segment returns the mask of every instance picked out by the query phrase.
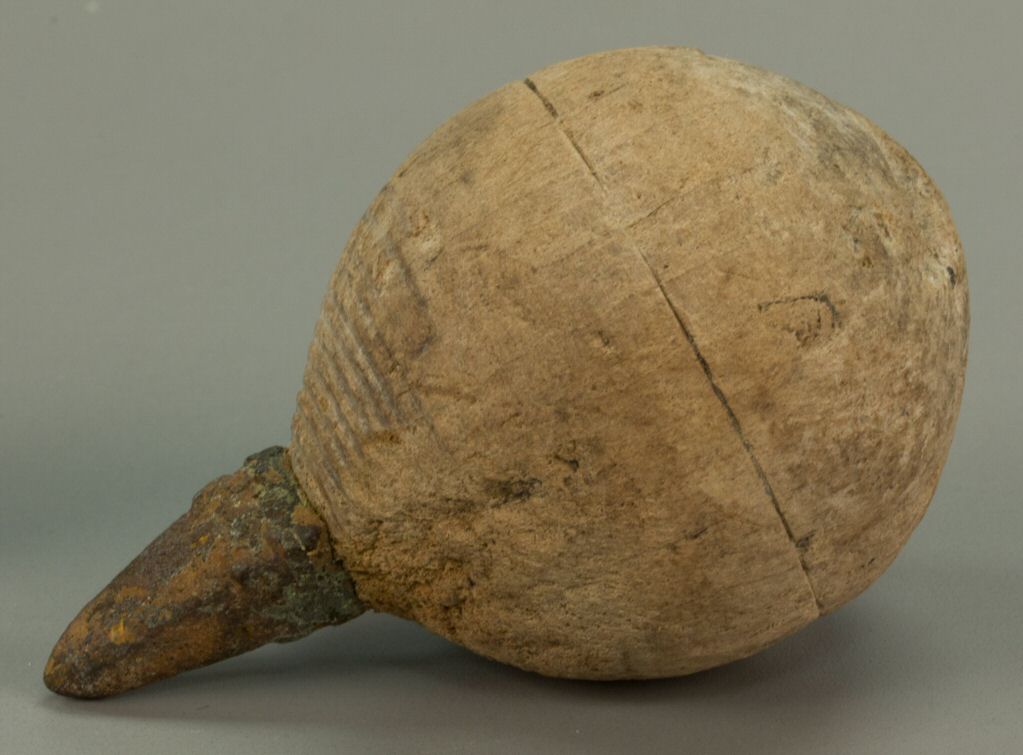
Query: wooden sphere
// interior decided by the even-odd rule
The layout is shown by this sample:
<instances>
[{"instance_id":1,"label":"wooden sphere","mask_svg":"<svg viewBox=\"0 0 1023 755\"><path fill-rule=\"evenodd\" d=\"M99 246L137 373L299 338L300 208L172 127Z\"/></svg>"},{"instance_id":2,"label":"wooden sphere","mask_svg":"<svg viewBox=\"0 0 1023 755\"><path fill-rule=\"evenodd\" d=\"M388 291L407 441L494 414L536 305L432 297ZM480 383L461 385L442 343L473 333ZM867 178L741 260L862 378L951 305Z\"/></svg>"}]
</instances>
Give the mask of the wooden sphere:
<instances>
[{"instance_id":1,"label":"wooden sphere","mask_svg":"<svg viewBox=\"0 0 1023 755\"><path fill-rule=\"evenodd\" d=\"M891 563L928 506L948 451L963 385L968 323L966 273L959 240L939 190L908 153L866 118L785 77L689 49L646 48L607 52L561 63L493 92L447 121L408 158L362 217L332 278L314 339L294 421L291 454L296 475L330 532L365 604L409 618L481 654L548 675L604 679L687 674L752 654L857 596Z\"/></svg>"}]
</instances>

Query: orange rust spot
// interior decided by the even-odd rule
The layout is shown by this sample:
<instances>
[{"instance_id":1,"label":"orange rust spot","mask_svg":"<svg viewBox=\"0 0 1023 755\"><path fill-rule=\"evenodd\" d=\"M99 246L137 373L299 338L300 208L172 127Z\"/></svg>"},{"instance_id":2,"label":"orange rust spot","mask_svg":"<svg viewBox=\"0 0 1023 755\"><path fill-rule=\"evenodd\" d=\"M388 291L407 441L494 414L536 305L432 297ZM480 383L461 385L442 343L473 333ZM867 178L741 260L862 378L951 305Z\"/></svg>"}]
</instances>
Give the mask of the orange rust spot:
<instances>
[{"instance_id":1,"label":"orange rust spot","mask_svg":"<svg viewBox=\"0 0 1023 755\"><path fill-rule=\"evenodd\" d=\"M113 644L120 645L126 644L132 641L132 637L130 633L126 628L124 619L122 618L117 625L111 628L108 634L110 640Z\"/></svg>"}]
</instances>

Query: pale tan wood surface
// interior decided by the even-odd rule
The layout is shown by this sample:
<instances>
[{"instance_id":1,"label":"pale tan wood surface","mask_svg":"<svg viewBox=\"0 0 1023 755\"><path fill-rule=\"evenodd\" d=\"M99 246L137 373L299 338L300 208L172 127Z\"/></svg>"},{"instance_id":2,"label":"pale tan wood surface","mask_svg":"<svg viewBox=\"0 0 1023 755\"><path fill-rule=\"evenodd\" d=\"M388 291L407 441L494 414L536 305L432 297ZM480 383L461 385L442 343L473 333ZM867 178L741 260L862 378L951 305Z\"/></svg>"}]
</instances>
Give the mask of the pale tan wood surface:
<instances>
[{"instance_id":1,"label":"pale tan wood surface","mask_svg":"<svg viewBox=\"0 0 1023 755\"><path fill-rule=\"evenodd\" d=\"M327 521L363 601L409 618L482 654L542 673L591 679L687 674L753 653L857 595L890 563L926 509L949 447L962 389L968 319L965 271L959 242L940 194L912 158L867 120L793 81L744 65L678 47L614 51L562 63L499 89L449 120L411 155L361 219L332 279L313 343L293 428L292 455L297 477Z\"/></svg>"}]
</instances>

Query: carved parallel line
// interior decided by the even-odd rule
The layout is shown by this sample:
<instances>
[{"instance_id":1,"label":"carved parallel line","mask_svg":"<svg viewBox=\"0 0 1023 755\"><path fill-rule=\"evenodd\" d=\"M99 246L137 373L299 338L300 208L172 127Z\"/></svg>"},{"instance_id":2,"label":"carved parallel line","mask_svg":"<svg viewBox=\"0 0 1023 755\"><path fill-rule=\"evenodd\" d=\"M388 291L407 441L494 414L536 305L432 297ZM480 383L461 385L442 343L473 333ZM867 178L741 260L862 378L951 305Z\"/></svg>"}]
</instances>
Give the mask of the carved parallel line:
<instances>
[{"instance_id":1,"label":"carved parallel line","mask_svg":"<svg viewBox=\"0 0 1023 755\"><path fill-rule=\"evenodd\" d=\"M381 428L389 426L392 421L381 401L380 391L372 388L364 375L365 369L360 365L348 343L352 339L350 332L344 325L346 317L340 310L333 313L325 313L321 319L328 337L321 340L326 350L326 341L330 341L331 360L335 368L335 373L341 382L355 411L367 430L372 423L369 416L370 411L374 416L376 424Z\"/></svg>"},{"instance_id":2,"label":"carved parallel line","mask_svg":"<svg viewBox=\"0 0 1023 755\"><path fill-rule=\"evenodd\" d=\"M343 348L347 342L353 347L351 351L345 350L345 356L357 370L353 369L368 399L373 402L377 412L386 426L404 422L406 418L396 400L388 380L382 374L372 354L371 342L358 327L358 317L347 308L339 297L339 293L336 289L333 296L338 316L332 325L337 325L345 331L345 338L339 340L339 346ZM365 304L354 293L350 298L356 303L356 310L366 309ZM338 329L337 336L341 335Z\"/></svg>"},{"instance_id":3,"label":"carved parallel line","mask_svg":"<svg viewBox=\"0 0 1023 755\"><path fill-rule=\"evenodd\" d=\"M341 466L346 467L351 464L352 453L341 441L336 430L336 424L331 422L325 417L326 411L322 404L330 401L324 397L321 380L314 370L310 370L306 383L306 390L305 394L307 401L306 407L308 416L314 424L312 428L316 431L318 440L329 444L337 453Z\"/></svg>"},{"instance_id":4,"label":"carved parallel line","mask_svg":"<svg viewBox=\"0 0 1023 755\"><path fill-rule=\"evenodd\" d=\"M347 466L347 458L342 451L334 433L325 431L320 427L317 419L318 413L311 405L311 398L304 389L299 395L298 405L300 413L306 422L306 429L315 442L312 447L322 449L329 446L337 452L343 466ZM350 496L335 467L334 463L318 464L317 468L326 470L337 495L347 500ZM334 500L334 496L325 495L325 501ZM322 461L322 451L318 450L317 455ZM316 479L316 475L312 473L309 477Z\"/></svg>"},{"instance_id":5,"label":"carved parallel line","mask_svg":"<svg viewBox=\"0 0 1023 755\"><path fill-rule=\"evenodd\" d=\"M360 457L364 455L359 434L352 422L350 415L352 410L346 411L340 401L333 385L325 380L317 366L322 367L327 360L319 349L313 349L310 353L311 366L315 368L310 371L312 378L310 389L314 394L325 398L333 414L332 418L338 426L341 426L348 443L354 453Z\"/></svg>"},{"instance_id":6,"label":"carved parallel line","mask_svg":"<svg viewBox=\"0 0 1023 755\"><path fill-rule=\"evenodd\" d=\"M353 296L352 301L355 305L355 315L345 323L353 329L353 334L369 343L373 343L378 346L390 363L400 369L400 362L395 359L386 342L376 327L368 306L360 297ZM405 398L407 403L411 408L411 414L419 418L428 428L432 433L436 432L431 420L424 412L420 403L412 391L407 389L394 393L390 392L390 383L378 370L375 374L380 381L382 386L386 386L389 399L393 404L403 422L407 421L407 410L402 408L400 399ZM372 333L369 335L359 329L364 328Z\"/></svg>"},{"instance_id":7,"label":"carved parallel line","mask_svg":"<svg viewBox=\"0 0 1023 755\"><path fill-rule=\"evenodd\" d=\"M350 362L346 361L344 355L339 354L338 337L332 336L330 345L321 340L323 354L322 358L332 379L343 396L345 403L358 425L361 432L365 434L373 431L373 424L364 408L366 402L359 397L354 390L346 373L351 371ZM380 420L377 425L383 427L386 421ZM374 414L378 413L374 406Z\"/></svg>"}]
</instances>

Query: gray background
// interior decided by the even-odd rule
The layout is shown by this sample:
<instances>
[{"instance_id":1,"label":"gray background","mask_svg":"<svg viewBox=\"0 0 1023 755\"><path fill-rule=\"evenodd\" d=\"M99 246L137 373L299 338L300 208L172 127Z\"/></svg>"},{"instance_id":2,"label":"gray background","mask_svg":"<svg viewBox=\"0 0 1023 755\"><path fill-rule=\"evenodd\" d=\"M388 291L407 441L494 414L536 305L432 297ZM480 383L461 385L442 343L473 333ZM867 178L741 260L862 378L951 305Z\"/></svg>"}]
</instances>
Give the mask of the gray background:
<instances>
[{"instance_id":1,"label":"gray background","mask_svg":"<svg viewBox=\"0 0 1023 755\"><path fill-rule=\"evenodd\" d=\"M554 752L1003 753L1023 751L1023 586L1021 488L1020 216L1023 122L1023 5L1017 2L571 2L158 2L86 1L0 3L0 752ZM549 63L601 49L657 43L690 45L786 73L869 115L914 153L946 193L967 250L973 317L970 371L956 442L931 510L895 566L860 599L758 657L693 677L652 683L592 684L547 680L482 660L399 619L373 616L100 703L71 702L47 693L39 678L51 644L79 607L186 506L197 488L267 445L287 442L290 414L327 276L358 216L403 157L443 119L489 90Z\"/></svg>"}]
</instances>

